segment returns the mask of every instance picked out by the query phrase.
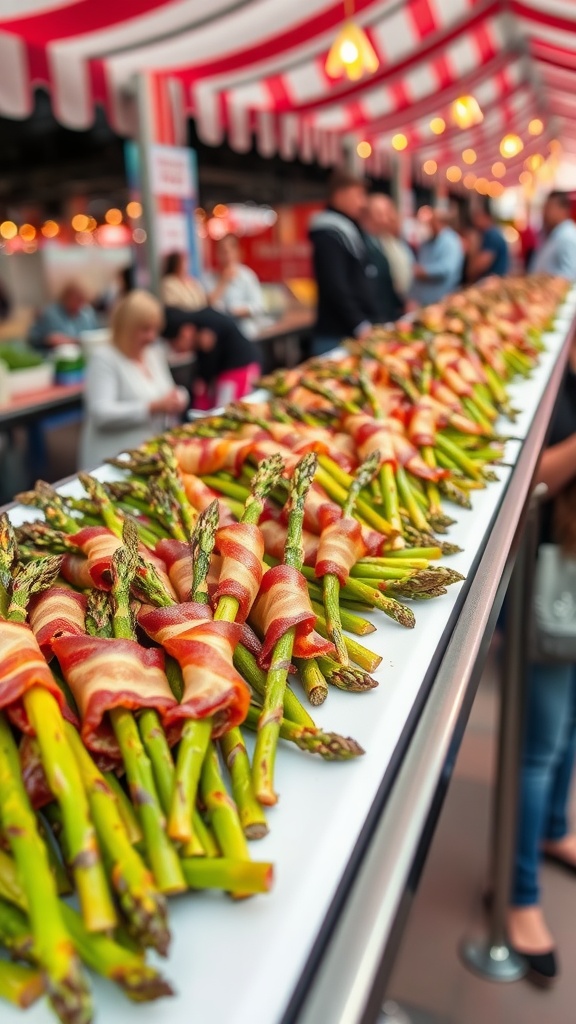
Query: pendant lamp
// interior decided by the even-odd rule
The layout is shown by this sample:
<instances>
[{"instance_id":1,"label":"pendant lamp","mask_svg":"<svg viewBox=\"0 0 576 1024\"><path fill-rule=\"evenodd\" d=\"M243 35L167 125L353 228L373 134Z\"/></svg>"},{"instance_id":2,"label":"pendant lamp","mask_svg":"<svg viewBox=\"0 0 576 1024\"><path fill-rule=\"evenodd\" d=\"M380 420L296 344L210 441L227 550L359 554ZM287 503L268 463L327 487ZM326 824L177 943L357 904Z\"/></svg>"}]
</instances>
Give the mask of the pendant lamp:
<instances>
[{"instance_id":1,"label":"pendant lamp","mask_svg":"<svg viewBox=\"0 0 576 1024\"><path fill-rule=\"evenodd\" d=\"M379 61L375 51L365 31L353 20L354 12L354 0L345 0L344 4L345 22L335 38L328 55L325 66L328 76L335 79L345 77L353 81L359 80L366 75L372 74L379 68Z\"/></svg>"}]
</instances>

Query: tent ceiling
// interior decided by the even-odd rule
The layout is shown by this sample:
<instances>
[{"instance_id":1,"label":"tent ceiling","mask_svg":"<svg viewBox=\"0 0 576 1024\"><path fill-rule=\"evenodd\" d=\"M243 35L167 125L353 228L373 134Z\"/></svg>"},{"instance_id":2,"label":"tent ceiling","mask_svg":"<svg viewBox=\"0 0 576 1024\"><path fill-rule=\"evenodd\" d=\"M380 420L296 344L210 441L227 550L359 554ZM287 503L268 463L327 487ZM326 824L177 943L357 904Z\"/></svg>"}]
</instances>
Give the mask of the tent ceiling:
<instances>
[{"instance_id":1,"label":"tent ceiling","mask_svg":"<svg viewBox=\"0 0 576 1024\"><path fill-rule=\"evenodd\" d=\"M111 123L121 133L131 133L125 97L137 72L146 69L164 73L178 82L184 109L195 118L200 138L215 145L226 137L236 151L248 150L255 139L261 154L316 159L328 165L338 159L343 135L371 141L373 170L384 169L392 135L400 130L408 136L408 153L417 153L419 161L433 157L441 166L460 162L463 147L473 147L479 155L473 172L489 175L503 133L516 131L529 146L519 159L509 163L508 181L515 180L523 158L554 137L561 139L566 149L576 152L576 109L570 99L576 84L576 5L562 0L355 0L356 19L365 27L381 61L377 73L360 83L331 82L323 71L326 55L343 17L343 0L209 0L118 0L114 3L81 0L0 0L0 114L23 118L31 111L33 86L47 85L56 117L65 125L83 130L92 123L95 103L105 104ZM447 118L451 101L464 92L474 92L486 114L482 125L466 133L450 128L440 137L433 136L428 123L435 114ZM540 115L546 126L545 138L534 141L526 134L529 119Z\"/></svg>"}]
</instances>

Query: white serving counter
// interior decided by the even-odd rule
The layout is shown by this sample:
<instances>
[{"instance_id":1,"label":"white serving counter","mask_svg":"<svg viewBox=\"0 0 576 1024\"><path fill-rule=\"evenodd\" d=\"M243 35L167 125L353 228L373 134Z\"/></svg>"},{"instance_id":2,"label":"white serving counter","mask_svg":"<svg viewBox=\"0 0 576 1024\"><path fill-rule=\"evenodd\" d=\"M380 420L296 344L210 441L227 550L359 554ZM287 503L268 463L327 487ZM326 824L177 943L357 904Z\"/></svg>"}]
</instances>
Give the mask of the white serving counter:
<instances>
[{"instance_id":1,"label":"white serving counter","mask_svg":"<svg viewBox=\"0 0 576 1024\"><path fill-rule=\"evenodd\" d=\"M169 910L174 938L169 960L161 966L176 988L176 998L149 1005L131 1005L112 986L95 979L96 1019L104 1024L247 1024L286 1024L297 1019L312 1024L350 1024L360 1020L371 979L363 946L371 949L376 970L375 921L380 945L385 942L406 883L438 781L457 745L458 704L451 715L448 688L442 708L443 724L437 747L427 735L428 747L438 755L428 770L420 757L410 776L408 763L418 725L435 690L437 672L449 656L463 656L466 643L456 628L466 620L470 631L470 655L476 649L472 632L486 625L490 611L474 593L474 578L500 532L500 580L551 412L576 304L576 292L572 292L546 342L546 350L533 377L511 387L513 402L522 411L515 425L500 423L501 431L529 442L510 441L506 450L508 466L498 469L499 482L473 494L473 511L456 510L458 521L448 536L464 550L448 562L469 578L436 601L415 603L416 629L408 632L378 613L373 617L378 629L365 642L383 657L377 689L364 694L347 694L332 688L325 704L313 713L320 725L354 737L366 750L365 756L349 763L328 763L281 744L276 777L281 802L269 813L270 836L251 845L253 858L273 861L277 871L272 893L236 903L219 894L191 894L173 901ZM386 881L385 893L374 888L372 921L366 917L366 934L362 934L362 917L353 924L346 960L324 956L325 942L349 905L348 888L369 857L384 810L394 807L396 782L403 766L415 801L394 808L395 834L387 837L397 852ZM49 1024L54 1018L42 1003L23 1015L3 1004L1 1024ZM30 510L13 505L9 513L16 524L29 517ZM513 482L515 513L505 500ZM62 490L77 489L78 483L69 481ZM451 651L450 639L457 639L458 652ZM103 468L100 477L114 472Z\"/></svg>"}]
</instances>

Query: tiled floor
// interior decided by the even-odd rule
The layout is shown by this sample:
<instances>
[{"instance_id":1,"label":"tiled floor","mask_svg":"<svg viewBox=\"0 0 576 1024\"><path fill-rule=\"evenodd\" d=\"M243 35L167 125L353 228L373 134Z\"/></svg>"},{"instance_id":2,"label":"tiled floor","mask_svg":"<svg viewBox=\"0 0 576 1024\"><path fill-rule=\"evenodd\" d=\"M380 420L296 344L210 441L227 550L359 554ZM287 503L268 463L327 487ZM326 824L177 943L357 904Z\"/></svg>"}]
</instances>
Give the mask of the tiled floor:
<instances>
[{"instance_id":1,"label":"tiled floor","mask_svg":"<svg viewBox=\"0 0 576 1024\"><path fill-rule=\"evenodd\" d=\"M560 951L563 973L555 987L546 993L524 981L508 984L489 983L472 975L458 960L458 946L464 937L485 935L485 924L480 899L486 876L492 780L494 772L497 707L497 679L493 664L485 673L462 746L453 778L390 984L389 996L407 1010L406 1016L397 1015L398 1024L536 1024L574 1024L576 1020L576 979L574 968L576 957L576 880L548 866L543 869L544 905Z\"/></svg>"}]
</instances>

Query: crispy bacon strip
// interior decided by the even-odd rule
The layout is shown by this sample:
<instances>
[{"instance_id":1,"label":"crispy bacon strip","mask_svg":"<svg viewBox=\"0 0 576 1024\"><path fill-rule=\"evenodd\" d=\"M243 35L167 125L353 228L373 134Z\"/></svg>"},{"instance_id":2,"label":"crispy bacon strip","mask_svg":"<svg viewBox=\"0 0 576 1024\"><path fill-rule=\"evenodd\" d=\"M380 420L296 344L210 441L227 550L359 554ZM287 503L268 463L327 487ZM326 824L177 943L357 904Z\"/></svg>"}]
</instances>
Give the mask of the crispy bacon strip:
<instances>
[{"instance_id":1,"label":"crispy bacon strip","mask_svg":"<svg viewBox=\"0 0 576 1024\"><path fill-rule=\"evenodd\" d=\"M63 715L70 721L75 722L75 717L67 705L64 696L46 663L34 634L28 625L24 624L0 620L0 709L6 709L14 723L24 732L33 733L21 698L34 687L41 687L51 693L57 702Z\"/></svg>"},{"instance_id":2,"label":"crispy bacon strip","mask_svg":"<svg viewBox=\"0 0 576 1024\"><path fill-rule=\"evenodd\" d=\"M77 635L85 632L85 618L87 603L86 596L70 589L59 586L53 586L32 600L29 611L29 619L30 625L42 652L48 662L53 655L51 642L58 636L68 634Z\"/></svg>"},{"instance_id":3,"label":"crispy bacon strip","mask_svg":"<svg viewBox=\"0 0 576 1024\"><path fill-rule=\"evenodd\" d=\"M76 555L68 553L63 556L60 572L64 579L73 586L80 590L91 589L93 585L93 581L90 572L88 559L81 554Z\"/></svg>"},{"instance_id":4,"label":"crispy bacon strip","mask_svg":"<svg viewBox=\"0 0 576 1024\"><path fill-rule=\"evenodd\" d=\"M162 539L156 546L156 553L166 567L172 590L180 601L189 601L192 585L192 562L189 545L184 542L170 539ZM211 598L218 585L222 566L222 559L217 555L213 554L207 580L208 586L208 592Z\"/></svg>"},{"instance_id":5,"label":"crispy bacon strip","mask_svg":"<svg viewBox=\"0 0 576 1024\"><path fill-rule=\"evenodd\" d=\"M261 519L259 526L264 540L266 554L281 561L283 557L287 534L287 527L281 522L273 518ZM304 564L308 566L315 566L319 542L319 537L304 528L302 534L302 542L304 553Z\"/></svg>"},{"instance_id":6,"label":"crispy bacon strip","mask_svg":"<svg viewBox=\"0 0 576 1024\"><path fill-rule=\"evenodd\" d=\"M220 526L224 526L235 521L234 517L225 503L220 496L200 479L192 474L183 473L182 476L185 492L190 502L195 509L200 512L206 508L216 499L218 500L219 516L219 522Z\"/></svg>"},{"instance_id":7,"label":"crispy bacon strip","mask_svg":"<svg viewBox=\"0 0 576 1024\"><path fill-rule=\"evenodd\" d=\"M251 447L251 441L232 439L210 438L192 438L175 445L175 456L180 468L183 473L198 476L215 473L223 469L230 470L237 475L243 462Z\"/></svg>"},{"instance_id":8,"label":"crispy bacon strip","mask_svg":"<svg viewBox=\"0 0 576 1024\"><path fill-rule=\"evenodd\" d=\"M244 622L259 591L263 572L264 539L258 526L246 523L236 522L217 531L216 544L223 558L220 578L214 598L216 604L222 596L229 596L238 599L239 609L236 617L238 622Z\"/></svg>"},{"instance_id":9,"label":"crispy bacon strip","mask_svg":"<svg viewBox=\"0 0 576 1024\"><path fill-rule=\"evenodd\" d=\"M81 718L81 735L87 749L121 761L120 751L110 724L106 718L106 712L118 707L134 710L141 708L154 708L164 718L177 703L169 685L164 669L164 652L157 648L143 648L134 640L83 636L63 636L53 640L53 649L78 707Z\"/></svg>"},{"instance_id":10,"label":"crispy bacon strip","mask_svg":"<svg viewBox=\"0 0 576 1024\"><path fill-rule=\"evenodd\" d=\"M122 540L105 527L86 527L71 537L87 558L90 581L88 586L95 586L99 589L109 590L111 586L111 575L110 570L112 557L115 552L122 544ZM175 599L176 595L171 583L162 558L155 555L144 544L139 544L139 552L144 561L150 562L157 571L170 595Z\"/></svg>"},{"instance_id":11,"label":"crispy bacon strip","mask_svg":"<svg viewBox=\"0 0 576 1024\"><path fill-rule=\"evenodd\" d=\"M232 661L234 648L242 639L244 631L240 623L213 621L206 605L191 602L160 609L142 608L137 620L150 637L160 643L178 662L182 670L184 689L181 702L170 709L165 719L167 727L187 718L197 719L211 716L214 720L213 733L216 737L244 721L250 701L250 692L244 681L234 667Z\"/></svg>"},{"instance_id":12,"label":"crispy bacon strip","mask_svg":"<svg viewBox=\"0 0 576 1024\"><path fill-rule=\"evenodd\" d=\"M279 638L290 628L295 628L294 656L305 658L334 653L333 643L312 636L316 621L316 616L311 606L306 581L300 572L295 568L282 564L267 570L263 577L259 595L252 609L250 620L262 640L262 649L258 661L263 668L269 667L274 646Z\"/></svg>"},{"instance_id":13,"label":"crispy bacon strip","mask_svg":"<svg viewBox=\"0 0 576 1024\"><path fill-rule=\"evenodd\" d=\"M337 576L341 586L345 586L351 570L358 560L366 554L367 548L363 540L360 524L352 516L345 516L336 521L328 523L321 535L315 570L315 575L320 578L328 574Z\"/></svg>"},{"instance_id":14,"label":"crispy bacon strip","mask_svg":"<svg viewBox=\"0 0 576 1024\"><path fill-rule=\"evenodd\" d=\"M392 423L386 420L374 420L371 416L361 413L345 417L345 428L351 435L357 445L360 461L364 460L376 450L380 452L380 465L389 464L396 468L397 460L393 442Z\"/></svg>"}]
</instances>

